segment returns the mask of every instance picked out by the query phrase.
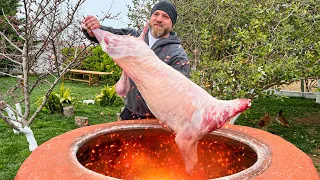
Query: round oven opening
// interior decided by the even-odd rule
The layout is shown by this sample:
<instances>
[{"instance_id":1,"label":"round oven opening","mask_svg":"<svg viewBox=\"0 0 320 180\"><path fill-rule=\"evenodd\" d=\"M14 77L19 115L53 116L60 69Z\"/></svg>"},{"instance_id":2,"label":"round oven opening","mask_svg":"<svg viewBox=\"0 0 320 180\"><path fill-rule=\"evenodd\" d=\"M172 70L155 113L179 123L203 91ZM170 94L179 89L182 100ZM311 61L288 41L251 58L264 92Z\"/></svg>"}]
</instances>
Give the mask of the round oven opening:
<instances>
[{"instance_id":1,"label":"round oven opening","mask_svg":"<svg viewBox=\"0 0 320 180\"><path fill-rule=\"evenodd\" d=\"M261 171L264 167L257 167L253 168L253 164L262 164L257 162L261 152L258 146L252 145L258 143L246 143L246 139L239 137L236 140L231 133L223 132L211 133L200 140L198 144L198 164L193 173L189 174L185 172L185 167L177 146L174 140L175 136L171 133L164 130L159 126L147 127L125 127L113 128L109 130L96 133L80 141L77 146L76 156L79 162L86 168L100 174L111 177L121 179L168 179L172 180L179 179L209 179L229 176L230 177L241 177L241 171L243 177L248 177L246 171Z\"/></svg>"}]
</instances>

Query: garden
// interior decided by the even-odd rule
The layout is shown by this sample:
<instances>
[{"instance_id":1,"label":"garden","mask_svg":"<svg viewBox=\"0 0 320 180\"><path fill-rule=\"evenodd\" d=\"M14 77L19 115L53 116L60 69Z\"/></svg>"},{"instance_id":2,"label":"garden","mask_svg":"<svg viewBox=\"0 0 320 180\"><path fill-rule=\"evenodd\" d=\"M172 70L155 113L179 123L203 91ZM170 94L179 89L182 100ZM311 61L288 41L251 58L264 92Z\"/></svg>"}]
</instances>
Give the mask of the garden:
<instances>
[{"instance_id":1,"label":"garden","mask_svg":"<svg viewBox=\"0 0 320 180\"><path fill-rule=\"evenodd\" d=\"M295 98L275 98L267 97L257 99L252 102L252 106L245 115L241 115L235 124L257 128L262 128L258 126L259 119L264 116L265 112L269 112L273 120L267 129L268 132L282 137L296 146L311 157L320 174L320 104L315 103L313 99ZM75 109L75 115L88 117L90 125L92 125L117 121L116 113L118 113L123 105L123 99L117 98L113 104L108 106L101 106L98 104L82 104L82 101L88 99L94 99L96 95L100 93L105 84L89 87L86 83L67 81L63 85L70 88L72 96L76 101L81 101ZM22 163L31 153L28 149L28 144L23 134L15 135L12 130L1 120L0 125L1 135L0 141L1 145L0 150L1 157L0 164L0 179L13 179ZM61 114L52 114L47 110L41 112L32 125L34 133L39 145L47 141L52 138L64 133L79 128L75 123L74 116L68 117ZM284 127L275 121L275 117L281 108L290 124L290 128ZM43 92L39 89L30 100L33 105L37 102L38 98L42 96ZM4 77L0 77L3 86L7 86L15 82L10 78ZM57 92L61 84L60 81L56 89Z\"/></svg>"},{"instance_id":2,"label":"garden","mask_svg":"<svg viewBox=\"0 0 320 180\"><path fill-rule=\"evenodd\" d=\"M294 97L279 96L273 93L285 85L301 82L301 90L319 95L319 88L320 70L319 4L314 0L288 2L284 0L277 1L269 0L262 2L243 1L239 2L234 0L212 2L208 0L184 1L173 1L179 9L179 20L174 28L181 38L182 44L189 57L191 69L191 80L214 97L225 100L240 98L252 99L252 106L237 119L235 124L262 130L278 136L291 143L309 156L320 175L320 104L313 99ZM86 0L80 0L69 6L66 0L36 3L27 1L23 3L22 18L17 15L20 5L18 0L7 0L0 3L4 10L0 14L0 155L0 179L14 179L19 168L37 146L42 144L53 138L84 126L91 126L118 121L118 115L124 105L124 100L116 95L114 86L121 76L121 69L98 45L88 41L79 27L82 17L76 13ZM133 22L127 26L133 28L141 28L148 18L151 6L157 0L133 0L134 7L129 7L128 18ZM63 77L71 69L105 72L112 72L112 75L98 77L97 85L89 86L84 82L63 81ZM88 121L79 125L75 120L76 117L86 117ZM280 110L287 121L285 125L278 120ZM107 14L100 20L117 18L116 15ZM65 115L64 109L71 106L73 108L71 114ZM93 99L95 103L83 103ZM36 12L29 7L38 8ZM26 135L34 134L31 139ZM81 74L79 78L88 78Z\"/></svg>"}]
</instances>

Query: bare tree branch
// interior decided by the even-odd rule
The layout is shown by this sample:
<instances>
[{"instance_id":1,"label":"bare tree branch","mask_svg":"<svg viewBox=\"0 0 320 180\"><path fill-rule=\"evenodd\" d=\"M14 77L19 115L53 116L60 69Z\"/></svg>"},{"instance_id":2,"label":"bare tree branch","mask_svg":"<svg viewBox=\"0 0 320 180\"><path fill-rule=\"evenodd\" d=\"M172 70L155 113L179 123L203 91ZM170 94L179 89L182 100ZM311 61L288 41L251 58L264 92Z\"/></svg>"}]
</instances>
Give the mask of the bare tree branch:
<instances>
[{"instance_id":1,"label":"bare tree branch","mask_svg":"<svg viewBox=\"0 0 320 180\"><path fill-rule=\"evenodd\" d=\"M9 43L14 47L16 48L14 49L16 49L22 53L22 49L21 49L14 44L6 35L1 32L0 31L0 35Z\"/></svg>"},{"instance_id":2,"label":"bare tree branch","mask_svg":"<svg viewBox=\"0 0 320 180\"><path fill-rule=\"evenodd\" d=\"M18 35L22 40L25 40L23 36L20 35L20 34L14 26L9 20L5 14L2 8L2 12L7 22L12 28L15 32L17 36Z\"/></svg>"},{"instance_id":3,"label":"bare tree branch","mask_svg":"<svg viewBox=\"0 0 320 180\"><path fill-rule=\"evenodd\" d=\"M17 77L14 75L9 74L11 73L7 73L0 71L0 74L7 76L13 77Z\"/></svg>"},{"instance_id":4,"label":"bare tree branch","mask_svg":"<svg viewBox=\"0 0 320 180\"><path fill-rule=\"evenodd\" d=\"M10 119L2 113L2 111L4 108L6 104L4 101L0 101L0 118L4 120L7 124L16 130L19 131L19 127L17 127L16 124L15 126L11 120L10 122Z\"/></svg>"},{"instance_id":5,"label":"bare tree branch","mask_svg":"<svg viewBox=\"0 0 320 180\"><path fill-rule=\"evenodd\" d=\"M19 64L17 65L22 65L22 63L21 63L17 61L16 61L9 56L7 55L9 54L0 53L0 55L1 55L5 57L14 63Z\"/></svg>"}]
</instances>

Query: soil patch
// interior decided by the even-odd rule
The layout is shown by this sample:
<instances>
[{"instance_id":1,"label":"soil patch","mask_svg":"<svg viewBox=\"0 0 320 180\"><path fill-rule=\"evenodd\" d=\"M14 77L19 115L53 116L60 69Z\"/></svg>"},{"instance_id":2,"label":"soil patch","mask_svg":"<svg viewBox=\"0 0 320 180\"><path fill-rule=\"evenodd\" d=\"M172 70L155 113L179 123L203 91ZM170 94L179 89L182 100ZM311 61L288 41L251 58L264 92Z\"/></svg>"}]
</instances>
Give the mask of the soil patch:
<instances>
[{"instance_id":1,"label":"soil patch","mask_svg":"<svg viewBox=\"0 0 320 180\"><path fill-rule=\"evenodd\" d=\"M319 125L320 123L320 112L314 112L312 113L308 113L305 117L301 118L295 118L293 119L295 123L300 124L315 125Z\"/></svg>"},{"instance_id":2,"label":"soil patch","mask_svg":"<svg viewBox=\"0 0 320 180\"><path fill-rule=\"evenodd\" d=\"M300 124L309 125L319 126L320 122L320 112L315 112L311 113L307 113L309 114L305 116L307 117L300 118L296 118L294 119L294 123ZM307 154L312 160L316 167L318 171L319 176L320 174L320 148L313 150L313 152L309 154ZM316 128L312 128L308 129L308 131L310 134L310 135L314 134L315 136L318 132L317 133Z\"/></svg>"},{"instance_id":3,"label":"soil patch","mask_svg":"<svg viewBox=\"0 0 320 180\"><path fill-rule=\"evenodd\" d=\"M296 91L300 92L301 90L301 85L300 81L296 81L298 82L293 82L292 84L288 85L281 85L280 88L282 90ZM317 81L316 80L313 84L312 89L311 87L311 92L316 92L317 85Z\"/></svg>"},{"instance_id":4,"label":"soil patch","mask_svg":"<svg viewBox=\"0 0 320 180\"><path fill-rule=\"evenodd\" d=\"M307 154L312 160L315 165L315 166L317 169L317 170L320 177L320 149L315 150L312 154Z\"/></svg>"}]
</instances>

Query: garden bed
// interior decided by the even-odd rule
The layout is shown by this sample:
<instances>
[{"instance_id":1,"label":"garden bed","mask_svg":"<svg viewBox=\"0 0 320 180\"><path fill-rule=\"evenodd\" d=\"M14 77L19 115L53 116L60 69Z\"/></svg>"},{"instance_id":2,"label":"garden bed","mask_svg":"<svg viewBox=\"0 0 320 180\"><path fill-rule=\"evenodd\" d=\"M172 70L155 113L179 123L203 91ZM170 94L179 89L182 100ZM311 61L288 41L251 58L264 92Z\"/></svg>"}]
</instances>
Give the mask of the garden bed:
<instances>
[{"instance_id":1,"label":"garden bed","mask_svg":"<svg viewBox=\"0 0 320 180\"><path fill-rule=\"evenodd\" d=\"M279 99L265 98L253 99L252 106L246 114L241 115L236 122L237 125L247 126L255 128L260 128L257 124L260 118L268 111L274 120L279 110L282 109L290 124L290 128L283 127L274 121L268 128L267 131L273 134L280 136L293 144L311 157L319 173L320 169L318 164L320 143L320 123L316 120L320 120L320 104L316 104L313 99L295 98L285 98ZM13 179L22 163L30 154L28 148L28 144L24 135L15 135L12 130L2 121L0 121L0 152L1 156L0 163L0 179ZM69 131L76 129L77 127L74 122L74 117L66 117L61 115L53 114L43 111L39 115L31 127L34 131L35 137L40 145L52 138ZM117 119L116 115L120 110L123 105L123 101L119 100L112 106L102 107L95 105L80 105L76 109L75 116L84 116L89 117L90 125L101 124L114 121ZM77 100L82 101L86 99L93 99L95 95L99 93L103 86L93 86L89 87L85 84L80 82L69 81L65 83L65 87L69 87ZM39 97L43 96L43 90L47 84L43 84L42 86L34 90L34 94L31 98L31 112L35 110L33 105ZM1 84L5 87L16 82L14 78L0 77ZM61 84L59 83L56 88L57 92Z\"/></svg>"}]
</instances>

